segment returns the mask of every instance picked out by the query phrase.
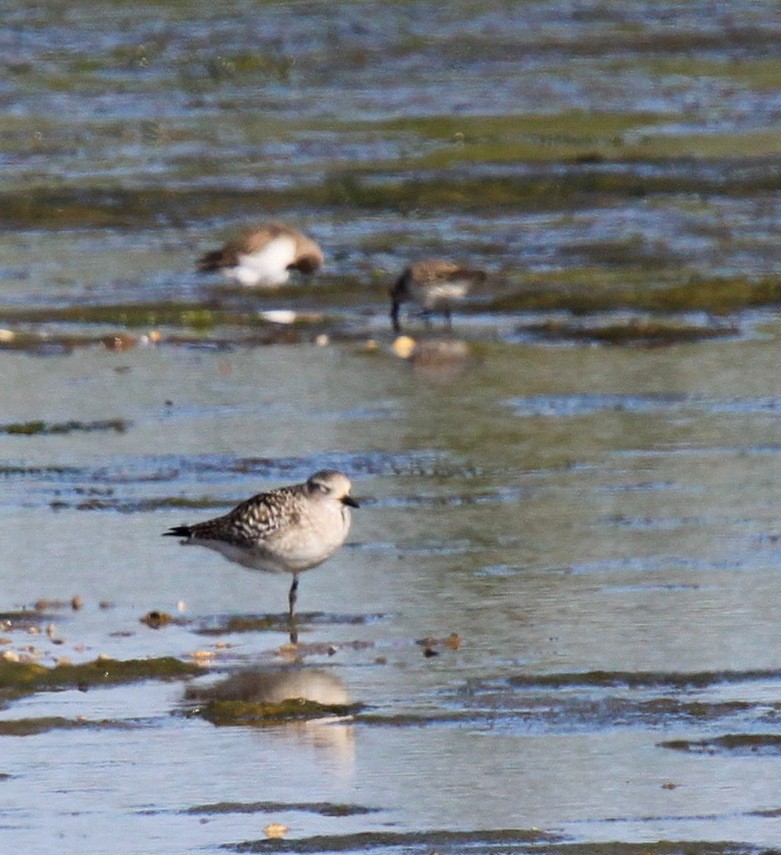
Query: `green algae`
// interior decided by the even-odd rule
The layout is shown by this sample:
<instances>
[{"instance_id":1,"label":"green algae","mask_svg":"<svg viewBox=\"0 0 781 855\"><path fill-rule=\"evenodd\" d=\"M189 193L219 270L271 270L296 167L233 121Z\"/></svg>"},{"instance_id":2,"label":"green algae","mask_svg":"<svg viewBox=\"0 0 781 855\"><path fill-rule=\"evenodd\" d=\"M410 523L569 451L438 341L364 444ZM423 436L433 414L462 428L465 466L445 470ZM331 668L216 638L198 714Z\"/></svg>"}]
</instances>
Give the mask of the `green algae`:
<instances>
[{"instance_id":1,"label":"green algae","mask_svg":"<svg viewBox=\"0 0 781 855\"><path fill-rule=\"evenodd\" d=\"M552 321L523 327L523 333L548 341L561 341L592 344L645 347L651 348L694 343L715 339L737 336L741 333L736 325L720 326L700 326L673 324L663 320L649 321L630 320L628 323L591 327L578 326L564 322Z\"/></svg>"},{"instance_id":2,"label":"green algae","mask_svg":"<svg viewBox=\"0 0 781 855\"><path fill-rule=\"evenodd\" d=\"M221 802L210 804L194 805L183 812L190 815L211 815L236 813L241 814L266 813L277 813L285 811L293 811L317 814L321 816L338 817L359 816L378 812L382 809L355 804L348 804L328 802L281 802L262 801L258 802Z\"/></svg>"},{"instance_id":3,"label":"green algae","mask_svg":"<svg viewBox=\"0 0 781 855\"><path fill-rule=\"evenodd\" d=\"M490 829L470 831L435 830L405 832L393 831L369 831L338 835L320 835L292 840L276 839L266 839L242 842L223 847L239 852L264 852L269 850L307 853L340 852L360 852L385 847L390 851L417 852L471 852L518 851L526 853L532 847L535 852L552 851L541 848L546 844L560 846L562 839L560 835L547 833L536 829ZM681 849L657 850L651 846L628 848L626 853L678 853ZM594 853L601 851L596 845L582 851Z\"/></svg>"},{"instance_id":4,"label":"green algae","mask_svg":"<svg viewBox=\"0 0 781 855\"><path fill-rule=\"evenodd\" d=\"M752 755L756 754L778 756L781 752L781 735L764 733L756 734L736 733L704 740L689 740L685 739L671 740L659 743L660 747L690 753Z\"/></svg>"},{"instance_id":5,"label":"green algae","mask_svg":"<svg viewBox=\"0 0 781 855\"><path fill-rule=\"evenodd\" d=\"M655 133L640 125L624 141L614 136L616 126L609 121L601 133L591 126L540 135L520 129L507 130L505 119L497 120L498 129L492 133L490 122L481 122L481 136L466 133L463 143L444 138L460 125L439 118L431 125L442 128L443 144L423 145L423 153L392 161L362 161L345 168L327 165L322 183L297 182L293 187L252 189L111 188L26 186L0 194L0 221L6 229L138 228L207 220L226 216L256 218L258 209L271 217L302 209L410 212L430 210L482 211L515 209L538 210L578 209L608 200L634 200L651 196L710 193L739 198L768 193L781 188L781 174L775 166L780 152L775 132L760 130L738 134L710 135ZM506 167L505 174L477 174L471 168L480 164ZM564 164L564 169L551 169L549 164Z\"/></svg>"},{"instance_id":6,"label":"green algae","mask_svg":"<svg viewBox=\"0 0 781 855\"><path fill-rule=\"evenodd\" d=\"M508 829L466 831L426 830L405 832L387 831L370 831L339 835L319 835L288 840L280 839L263 839L227 844L221 848L243 853L282 852L305 853L356 853L378 849L390 852L420 853L447 852L451 854L500 852L504 855L527 855L531 852L541 855L775 855L776 849L744 843L694 840L628 843L620 841L579 843L566 841L559 835L536 830Z\"/></svg>"},{"instance_id":7,"label":"green algae","mask_svg":"<svg viewBox=\"0 0 781 855\"><path fill-rule=\"evenodd\" d=\"M60 435L81 432L89 433L94 432L112 431L123 434L129 427L129 422L122 419L109 419L86 422L71 420L64 422L49 423L42 420L38 420L16 423L0 424L0 434L32 436L33 435Z\"/></svg>"},{"instance_id":8,"label":"green algae","mask_svg":"<svg viewBox=\"0 0 781 855\"><path fill-rule=\"evenodd\" d=\"M207 636L234 633L280 631L287 631L289 625L287 616L278 616L270 615L261 617L232 615L218 624L201 627L197 630L198 634ZM305 615L298 615L298 619L304 619Z\"/></svg>"},{"instance_id":9,"label":"green algae","mask_svg":"<svg viewBox=\"0 0 781 855\"><path fill-rule=\"evenodd\" d=\"M77 688L81 690L104 686L132 683L151 679L160 680L182 679L202 672L201 667L170 657L159 657L147 659L119 660L102 658L81 664L60 664L51 668L39 664L0 660L0 695L15 697L35 692Z\"/></svg>"},{"instance_id":10,"label":"green algae","mask_svg":"<svg viewBox=\"0 0 781 855\"><path fill-rule=\"evenodd\" d=\"M263 295L260 302L240 310L224 309L208 303L194 309L192 303L151 302L96 305L85 304L61 307L0 308L0 322L4 324L31 324L52 323L115 326L123 328L145 328L167 327L188 330L194 333L208 333L219 327L237 327L249 329L259 335L270 338L279 334L277 326L257 314L258 305L270 309L269 295ZM20 333L17 342L13 337L0 346L10 349L23 348L42 343L55 343L61 340L66 343L111 343L112 336L94 336L87 339L72 336L49 335L43 340L29 333ZM283 326L311 327L313 320L322 321L322 314L310 315L302 313L293 324ZM299 290L291 290L289 295L303 298ZM254 301L255 295L243 295L245 302ZM274 297L285 296L281 290ZM169 339L163 337L161 344Z\"/></svg>"},{"instance_id":11,"label":"green algae","mask_svg":"<svg viewBox=\"0 0 781 855\"><path fill-rule=\"evenodd\" d=\"M94 497L69 503L61 498L50 502L50 507L60 510L71 508L82 511L112 511L122 513L143 513L160 510L181 509L195 509L208 510L225 507L225 503L208 497L188 499L183 497L169 496L155 498L147 498L135 500L112 497Z\"/></svg>"},{"instance_id":12,"label":"green algae","mask_svg":"<svg viewBox=\"0 0 781 855\"><path fill-rule=\"evenodd\" d=\"M235 700L212 700L195 710L195 714L199 715L214 724L220 726L262 726L332 717L344 717L352 714L357 708L353 705L327 705L301 698L291 698L278 703L272 703Z\"/></svg>"},{"instance_id":13,"label":"green algae","mask_svg":"<svg viewBox=\"0 0 781 855\"><path fill-rule=\"evenodd\" d=\"M656 266L624 247L621 257L601 258L597 264L529 275L516 271L495 273L490 288L494 293L462 306L459 311L502 314L563 311L578 315L620 310L666 314L701 310L722 317L741 310L781 304L781 278L772 276L753 278L741 276L707 277L679 269ZM170 330L157 341L157 346L196 346L206 343L211 347L260 346L306 342L318 331L346 341L361 335L357 329L351 332L339 317L301 313L296 324L280 325L259 317L256 309L242 311L213 308L195 310L188 304L163 303L11 309L0 310L3 323L59 323L154 328L165 325ZM355 310L356 301L373 311L386 311L387 297L383 279L365 286L355 283L343 291L336 287L297 290L290 299L301 306L316 299L318 305ZM41 420L0 425L0 433L15 435L37 435L126 430L130 423L117 418L92 422L70 421L50 424ZM22 337L0 346L32 352L66 352L76 346L105 345L105 337L86 333L81 336ZM703 338L733 334L716 325L684 331L680 324L660 323L659 329L638 330L639 336L662 340ZM632 331L616 328L603 334L606 339L632 338ZM254 295L242 295L245 300L254 299ZM266 301L263 308L274 308Z\"/></svg>"},{"instance_id":14,"label":"green algae","mask_svg":"<svg viewBox=\"0 0 781 855\"><path fill-rule=\"evenodd\" d=\"M59 730L87 729L92 730L119 729L127 729L133 726L127 723L113 720L92 721L88 720L75 720L57 716L17 719L0 721L0 736L29 736Z\"/></svg>"},{"instance_id":15,"label":"green algae","mask_svg":"<svg viewBox=\"0 0 781 855\"><path fill-rule=\"evenodd\" d=\"M595 268L581 268L536 277L522 287L510 289L490 300L481 308L499 312L517 312L565 310L579 314L621 309L656 312L705 311L722 315L737 310L781 303L781 278L769 277L754 280L742 277L727 277L711 278L691 276L684 281L653 276L637 271L608 273Z\"/></svg>"},{"instance_id":16,"label":"green algae","mask_svg":"<svg viewBox=\"0 0 781 855\"><path fill-rule=\"evenodd\" d=\"M86 304L55 308L4 309L0 313L4 322L27 323L51 322L114 325L128 328L170 326L202 330L223 324L241 322L244 316L222 311L206 306L194 309L192 303L162 302L97 305Z\"/></svg>"}]
</instances>

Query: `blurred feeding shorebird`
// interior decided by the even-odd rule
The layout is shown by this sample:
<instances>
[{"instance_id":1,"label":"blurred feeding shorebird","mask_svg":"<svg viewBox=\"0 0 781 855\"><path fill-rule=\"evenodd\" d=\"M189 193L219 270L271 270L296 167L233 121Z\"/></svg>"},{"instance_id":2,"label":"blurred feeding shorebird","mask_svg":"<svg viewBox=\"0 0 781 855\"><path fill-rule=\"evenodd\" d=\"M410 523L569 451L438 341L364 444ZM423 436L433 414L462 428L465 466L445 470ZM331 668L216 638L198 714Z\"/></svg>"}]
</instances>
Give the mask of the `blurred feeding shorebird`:
<instances>
[{"instance_id":1,"label":"blurred feeding shorebird","mask_svg":"<svg viewBox=\"0 0 781 855\"><path fill-rule=\"evenodd\" d=\"M200 272L220 271L227 278L237 280L240 284L248 286L274 287L287 283L292 269L307 274L312 273L322 266L324 258L321 248L314 241L298 230L284 223L270 222L247 228L229 240L221 248L205 253L199 260L197 266Z\"/></svg>"},{"instance_id":2,"label":"blurred feeding shorebird","mask_svg":"<svg viewBox=\"0 0 781 855\"><path fill-rule=\"evenodd\" d=\"M180 537L182 545L198 545L217 551L230 560L250 569L276 573L291 572L293 579L289 593L289 615L291 626L291 640L295 641L294 618L299 574L324 562L342 546L348 534L351 519L350 508L360 506L350 495L351 483L348 477L339 471L325 470L314 473L306 482L258 494L241 503L225 515L196 524L176 526L164 532L164 536Z\"/></svg>"},{"instance_id":3,"label":"blurred feeding shorebird","mask_svg":"<svg viewBox=\"0 0 781 855\"><path fill-rule=\"evenodd\" d=\"M451 313L453 302L464 298L472 286L482 283L487 277L484 271L465 267L450 261L438 259L424 259L408 266L395 283L391 290L391 309L390 316L394 332L401 333L399 313L402 302L412 301L419 305L427 326L434 311L442 311L448 330L452 325Z\"/></svg>"}]
</instances>

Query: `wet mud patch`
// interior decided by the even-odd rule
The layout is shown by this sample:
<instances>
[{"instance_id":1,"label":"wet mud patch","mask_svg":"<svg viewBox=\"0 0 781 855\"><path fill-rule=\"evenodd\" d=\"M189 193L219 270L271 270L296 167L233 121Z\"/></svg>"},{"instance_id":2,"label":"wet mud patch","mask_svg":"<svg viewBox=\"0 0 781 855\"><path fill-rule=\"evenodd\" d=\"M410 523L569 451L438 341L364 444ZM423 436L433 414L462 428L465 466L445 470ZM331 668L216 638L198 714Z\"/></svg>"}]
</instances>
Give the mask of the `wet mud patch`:
<instances>
[{"instance_id":1,"label":"wet mud patch","mask_svg":"<svg viewBox=\"0 0 781 855\"><path fill-rule=\"evenodd\" d=\"M442 831L396 832L365 832L348 835L315 836L294 840L259 840L223 845L223 849L243 853L281 852L302 853L334 852L339 853L384 850L390 853L406 852L421 855L444 850L455 855L467 855L471 853L510 853L514 855L644 855L771 855L773 849L739 843L691 840L642 843L609 842L605 843L571 843L561 836L536 830L509 830L464 832Z\"/></svg>"},{"instance_id":2,"label":"wet mud patch","mask_svg":"<svg viewBox=\"0 0 781 855\"><path fill-rule=\"evenodd\" d=\"M190 715L197 715L218 726L245 726L258 727L311 720L338 718L345 718L352 715L356 711L356 706L326 705L304 699L293 698L277 703L266 703L232 700L213 700L195 708Z\"/></svg>"},{"instance_id":3,"label":"wet mud patch","mask_svg":"<svg viewBox=\"0 0 781 855\"><path fill-rule=\"evenodd\" d=\"M42 601L42 608L28 609L13 611L7 611L0 613L0 631L12 632L17 631L29 631L31 627L38 631L52 619L53 615L48 612L55 607L55 601Z\"/></svg>"},{"instance_id":4,"label":"wet mud patch","mask_svg":"<svg viewBox=\"0 0 781 855\"><path fill-rule=\"evenodd\" d=\"M220 615L207 617L195 623L194 630L197 634L204 636L215 636L253 632L287 632L289 627L289 618L287 613L266 615ZM388 617L383 613L361 614L339 614L319 612L296 612L296 622L299 630L305 630L312 626L363 626L375 623Z\"/></svg>"},{"instance_id":5,"label":"wet mud patch","mask_svg":"<svg viewBox=\"0 0 781 855\"><path fill-rule=\"evenodd\" d=\"M266 813L276 813L292 811L297 812L311 813L328 817L343 817L360 816L379 812L383 809L354 804L346 804L326 802L291 802L293 803L261 801L248 803L226 802L198 805L186 809L183 813L190 815L245 814Z\"/></svg>"},{"instance_id":6,"label":"wet mud patch","mask_svg":"<svg viewBox=\"0 0 781 855\"><path fill-rule=\"evenodd\" d=\"M726 722L745 724L747 719L758 722L765 721L771 708L773 719L781 714L781 704L773 705L745 702L723 702L687 701L666 697L645 700L611 696L597 698L581 696L559 697L550 695L519 698L511 693L495 692L470 699L469 708L431 713L379 713L358 711L354 717L356 724L371 727L407 728L466 727L486 732L523 734L586 733L613 731L619 728L656 730L677 726L712 726ZM453 706L447 699L441 699L443 706ZM666 743L663 747L680 747Z\"/></svg>"},{"instance_id":7,"label":"wet mud patch","mask_svg":"<svg viewBox=\"0 0 781 855\"><path fill-rule=\"evenodd\" d=\"M109 720L68 719L63 717L52 716L50 717L17 719L0 721L0 736L30 736L62 730L90 730L98 731L122 729L127 730L142 726L125 721Z\"/></svg>"},{"instance_id":8,"label":"wet mud patch","mask_svg":"<svg viewBox=\"0 0 781 855\"><path fill-rule=\"evenodd\" d=\"M64 466L28 466L0 465L0 479L32 479L50 482L68 481L82 477L88 471L82 467Z\"/></svg>"},{"instance_id":9,"label":"wet mud patch","mask_svg":"<svg viewBox=\"0 0 781 855\"><path fill-rule=\"evenodd\" d=\"M622 273L596 268L577 268L538 276L519 287L507 287L484 307L498 313L566 311L576 316L592 315L614 311L651 312L660 317L689 312L708 312L717 317L750 308L781 305L781 280L774 277L757 278L735 277L701 277L687 276L679 270L651 275L636 271Z\"/></svg>"},{"instance_id":10,"label":"wet mud patch","mask_svg":"<svg viewBox=\"0 0 781 855\"><path fill-rule=\"evenodd\" d=\"M715 671L681 672L649 671L642 672L622 671L609 671L567 672L533 675L515 675L507 679L507 684L516 689L532 689L594 687L604 687L693 689L700 689L754 682L781 682L781 669L757 669L741 671Z\"/></svg>"},{"instance_id":11,"label":"wet mud patch","mask_svg":"<svg viewBox=\"0 0 781 855\"><path fill-rule=\"evenodd\" d=\"M777 734L732 733L718 737L699 740L680 739L676 740L670 740L658 743L660 747L688 753L728 756L781 756L781 735Z\"/></svg>"},{"instance_id":12,"label":"wet mud patch","mask_svg":"<svg viewBox=\"0 0 781 855\"><path fill-rule=\"evenodd\" d=\"M518 328L515 337L521 341L636 347L641 348L655 348L686 344L694 344L715 339L737 338L744 333L737 324L714 323L707 325L679 323L674 319L660 318L656 320L630 320L625 323L600 323L597 319L591 322L577 321L558 321L552 320L537 324L531 324Z\"/></svg>"},{"instance_id":13,"label":"wet mud patch","mask_svg":"<svg viewBox=\"0 0 781 855\"><path fill-rule=\"evenodd\" d=\"M767 700L768 685L776 686L781 676L778 672L745 672L741 674L694 673L687 675L591 672L580 675L558 675L520 676L491 681L471 681L456 689L439 691L435 709L406 713L366 710L356 713L355 722L360 725L401 728L466 727L488 732L533 734L605 732L626 729L653 731L676 728L727 729L747 728L753 731L781 722L781 701ZM664 746L694 751L687 743ZM737 699L730 687L744 684Z\"/></svg>"},{"instance_id":14,"label":"wet mud patch","mask_svg":"<svg viewBox=\"0 0 781 855\"><path fill-rule=\"evenodd\" d=\"M545 852L545 845L560 844L563 839L559 835L546 833L535 829L510 829L504 830L451 831L443 830L412 832L361 832L345 835L322 835L294 840L255 840L223 845L224 849L241 853L274 851L307 853L328 852L359 852L380 849L386 849L392 852L430 853L439 851L452 852L486 851L527 853L531 850Z\"/></svg>"},{"instance_id":15,"label":"wet mud patch","mask_svg":"<svg viewBox=\"0 0 781 855\"><path fill-rule=\"evenodd\" d=\"M84 480L114 484L173 481L183 478L214 476L223 481L237 475L248 476L266 481L277 481L281 484L305 480L314 472L321 469L335 469L346 472L350 477L371 476L447 477L468 476L473 470L444 452L424 450L407 452L327 452L301 457L240 457L221 455L146 457L130 460L118 460L115 464L94 469L55 470L65 475L72 474Z\"/></svg>"},{"instance_id":16,"label":"wet mud patch","mask_svg":"<svg viewBox=\"0 0 781 855\"><path fill-rule=\"evenodd\" d=\"M122 660L103 658L81 664L61 663L51 668L35 663L0 660L0 697L15 697L42 691L56 691L64 689L78 689L83 691L98 687L139 682L147 680L166 680L185 679L203 672L200 666L169 657Z\"/></svg>"},{"instance_id":17,"label":"wet mud patch","mask_svg":"<svg viewBox=\"0 0 781 855\"><path fill-rule=\"evenodd\" d=\"M101 492L97 495L83 496L87 492L98 493L77 488L73 491L79 497L69 501L63 498L63 492L58 492L58 496L49 503L52 510L107 511L126 514L137 513L146 513L162 510L187 509L206 510L225 509L226 502L206 497L190 499L178 496L168 496L131 499L110 495L114 491Z\"/></svg>"},{"instance_id":18,"label":"wet mud patch","mask_svg":"<svg viewBox=\"0 0 781 855\"><path fill-rule=\"evenodd\" d=\"M83 422L78 420L71 420L63 422L46 422L42 420L37 420L25 422L0 424L0 434L15 436L62 435L74 433L110 432L123 433L127 431L131 423L123 419L108 419Z\"/></svg>"},{"instance_id":19,"label":"wet mud patch","mask_svg":"<svg viewBox=\"0 0 781 855\"><path fill-rule=\"evenodd\" d=\"M473 477L475 470L469 464L442 452L422 450L411 452L326 452L306 457L238 457L217 455L121 457L98 467L44 466L0 466L0 480L33 480L57 485L53 495L45 496L45 503L54 510L74 509L94 512L143 513L176 509L210 511L228 509L247 497L246 489L254 492L296 482L304 482L313 472L323 469L339 469L355 480L367 476L399 476L439 478ZM128 488L145 484L160 485L194 478L201 483L253 481L231 498L206 494L185 496L169 493L160 495L140 495ZM370 506L378 501L371 496L359 495L361 503ZM168 417L161 413L161 421Z\"/></svg>"}]
</instances>

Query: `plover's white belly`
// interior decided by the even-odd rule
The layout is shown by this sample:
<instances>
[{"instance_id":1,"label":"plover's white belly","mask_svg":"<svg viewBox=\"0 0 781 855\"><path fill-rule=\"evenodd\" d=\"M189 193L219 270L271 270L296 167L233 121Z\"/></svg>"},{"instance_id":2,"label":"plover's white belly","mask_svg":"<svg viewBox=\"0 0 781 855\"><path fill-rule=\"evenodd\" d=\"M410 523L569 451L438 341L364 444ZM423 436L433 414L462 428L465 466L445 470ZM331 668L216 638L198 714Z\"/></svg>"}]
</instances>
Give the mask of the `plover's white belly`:
<instances>
[{"instance_id":1,"label":"plover's white belly","mask_svg":"<svg viewBox=\"0 0 781 855\"><path fill-rule=\"evenodd\" d=\"M304 518L299 524L285 527L271 533L258 543L243 546L217 539L193 539L184 543L187 545L200 545L218 552L227 559L250 569L274 573L297 573L318 566L337 551L344 542L350 521L348 508L341 507L338 512L329 514L315 521Z\"/></svg>"},{"instance_id":2,"label":"plover's white belly","mask_svg":"<svg viewBox=\"0 0 781 855\"><path fill-rule=\"evenodd\" d=\"M469 284L464 281L441 282L424 286L422 302L426 308L431 308L440 303L461 299L465 297L469 288Z\"/></svg>"},{"instance_id":3,"label":"plover's white belly","mask_svg":"<svg viewBox=\"0 0 781 855\"><path fill-rule=\"evenodd\" d=\"M194 545L208 548L219 553L230 561L250 569L274 573L295 572L294 568L288 566L276 556L265 550L249 547L241 547L219 540L192 539L188 541L184 541L182 545L189 546Z\"/></svg>"},{"instance_id":4,"label":"plover's white belly","mask_svg":"<svg viewBox=\"0 0 781 855\"><path fill-rule=\"evenodd\" d=\"M281 285L288 281L290 274L288 268L295 260L295 243L289 236L280 236L270 241L262 249L252 253L241 253L238 257L239 264L230 270L230 275L244 285L261 285L270 286Z\"/></svg>"}]
</instances>

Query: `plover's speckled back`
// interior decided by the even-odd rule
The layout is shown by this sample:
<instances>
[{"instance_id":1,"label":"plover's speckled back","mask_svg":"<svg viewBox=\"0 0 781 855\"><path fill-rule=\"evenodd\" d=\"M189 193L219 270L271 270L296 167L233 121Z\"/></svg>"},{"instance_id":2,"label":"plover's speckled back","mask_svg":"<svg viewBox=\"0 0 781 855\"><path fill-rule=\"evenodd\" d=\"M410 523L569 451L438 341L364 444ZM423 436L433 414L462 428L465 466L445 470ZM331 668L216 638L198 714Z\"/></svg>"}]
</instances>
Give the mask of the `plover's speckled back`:
<instances>
[{"instance_id":1,"label":"plover's speckled back","mask_svg":"<svg viewBox=\"0 0 781 855\"><path fill-rule=\"evenodd\" d=\"M237 280L241 285L273 287L288 282L291 269L311 274L322 266L324 258L321 248L314 241L298 230L284 223L270 222L245 229L218 249L206 253L198 261L198 270L202 272L218 271L228 278Z\"/></svg>"},{"instance_id":2,"label":"plover's speckled back","mask_svg":"<svg viewBox=\"0 0 781 855\"><path fill-rule=\"evenodd\" d=\"M171 528L163 534L182 538L182 544L203 546L215 550L228 559L248 568L267 572L292 573L293 579L289 594L289 613L292 622L294 614L299 573L317 566L334 554L345 541L350 525L350 507L358 507L358 503L350 496L351 483L348 477L339 471L325 470L313 474L306 482L254 495L223 516L192 525L184 525Z\"/></svg>"},{"instance_id":3,"label":"plover's speckled back","mask_svg":"<svg viewBox=\"0 0 781 855\"><path fill-rule=\"evenodd\" d=\"M483 282L487 276L484 271L465 267L451 261L439 259L424 259L407 267L395 283L391 291L391 319L394 332L399 333L401 329L399 314L401 304L408 301L413 301L418 304L427 323L432 312L436 310L442 311L449 330L451 324L451 311L453 302L463 298L472 286Z\"/></svg>"}]
</instances>

